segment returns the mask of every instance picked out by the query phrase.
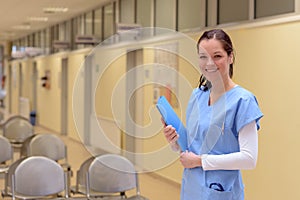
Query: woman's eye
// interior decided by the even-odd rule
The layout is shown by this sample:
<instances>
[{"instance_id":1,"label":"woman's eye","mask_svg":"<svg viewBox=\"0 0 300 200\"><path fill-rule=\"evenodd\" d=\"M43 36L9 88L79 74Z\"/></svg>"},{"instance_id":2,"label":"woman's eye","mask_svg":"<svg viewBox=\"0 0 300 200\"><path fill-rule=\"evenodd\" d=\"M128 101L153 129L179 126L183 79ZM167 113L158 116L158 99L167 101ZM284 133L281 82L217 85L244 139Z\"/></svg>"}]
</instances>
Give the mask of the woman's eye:
<instances>
[{"instance_id":1,"label":"woman's eye","mask_svg":"<svg viewBox=\"0 0 300 200\"><path fill-rule=\"evenodd\" d=\"M208 57L206 56L200 56L200 59L206 59Z\"/></svg>"}]
</instances>

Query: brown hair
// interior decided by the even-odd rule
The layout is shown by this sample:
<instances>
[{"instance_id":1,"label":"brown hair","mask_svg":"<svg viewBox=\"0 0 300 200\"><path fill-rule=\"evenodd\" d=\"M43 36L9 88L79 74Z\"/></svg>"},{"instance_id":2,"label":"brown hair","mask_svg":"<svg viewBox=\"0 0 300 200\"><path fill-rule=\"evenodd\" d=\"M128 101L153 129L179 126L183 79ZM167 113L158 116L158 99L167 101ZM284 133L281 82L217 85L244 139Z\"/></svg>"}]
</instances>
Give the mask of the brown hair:
<instances>
[{"instance_id":1,"label":"brown hair","mask_svg":"<svg viewBox=\"0 0 300 200\"><path fill-rule=\"evenodd\" d=\"M197 43L197 50L199 54L199 45L201 41L205 39L207 40L211 39L215 39L221 42L225 51L226 51L228 56L229 56L232 54L233 54L233 58L234 60L233 47L232 42L228 34L221 29L214 29L206 31L205 31L199 39ZM199 81L199 88L203 88L204 91L208 90L211 86L211 84L202 74ZM233 75L233 63L231 63L229 69L229 75L231 79Z\"/></svg>"}]
</instances>

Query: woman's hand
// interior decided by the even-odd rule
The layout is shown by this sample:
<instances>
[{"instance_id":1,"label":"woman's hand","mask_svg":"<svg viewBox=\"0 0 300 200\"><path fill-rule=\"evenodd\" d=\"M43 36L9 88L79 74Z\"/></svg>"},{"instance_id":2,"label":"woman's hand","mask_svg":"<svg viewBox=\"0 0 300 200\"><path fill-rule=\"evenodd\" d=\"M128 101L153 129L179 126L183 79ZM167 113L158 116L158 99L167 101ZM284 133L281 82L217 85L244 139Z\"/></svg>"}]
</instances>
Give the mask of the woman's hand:
<instances>
[{"instance_id":1,"label":"woman's hand","mask_svg":"<svg viewBox=\"0 0 300 200\"><path fill-rule=\"evenodd\" d=\"M200 156L195 154L192 152L185 151L180 154L180 161L182 164L184 168L190 168L201 167L202 165L202 161Z\"/></svg>"},{"instance_id":2,"label":"woman's hand","mask_svg":"<svg viewBox=\"0 0 300 200\"><path fill-rule=\"evenodd\" d=\"M173 125L168 125L167 127L166 123L165 123L162 118L161 120L164 126L163 132L165 137L169 144L170 143L172 147L172 148L174 151L178 151L180 150L179 146L176 141L178 140L179 136L176 131L174 127L171 126Z\"/></svg>"}]
</instances>

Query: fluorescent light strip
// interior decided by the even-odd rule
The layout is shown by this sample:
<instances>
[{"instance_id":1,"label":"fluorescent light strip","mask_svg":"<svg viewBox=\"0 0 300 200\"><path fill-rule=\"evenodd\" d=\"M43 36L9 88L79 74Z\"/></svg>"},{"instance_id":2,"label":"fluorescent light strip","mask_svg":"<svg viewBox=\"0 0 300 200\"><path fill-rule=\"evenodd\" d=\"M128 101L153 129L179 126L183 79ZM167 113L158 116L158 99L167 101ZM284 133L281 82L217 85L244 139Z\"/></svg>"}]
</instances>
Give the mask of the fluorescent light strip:
<instances>
[{"instance_id":1,"label":"fluorescent light strip","mask_svg":"<svg viewBox=\"0 0 300 200\"><path fill-rule=\"evenodd\" d=\"M43 9L44 13L61 13L69 11L68 10L68 8L64 7L48 7Z\"/></svg>"},{"instance_id":2,"label":"fluorescent light strip","mask_svg":"<svg viewBox=\"0 0 300 200\"><path fill-rule=\"evenodd\" d=\"M31 21L44 22L48 21L48 18L46 17L28 17L28 20Z\"/></svg>"},{"instance_id":3,"label":"fluorescent light strip","mask_svg":"<svg viewBox=\"0 0 300 200\"><path fill-rule=\"evenodd\" d=\"M23 30L27 30L31 29L31 26L29 25L18 25L11 27L14 29Z\"/></svg>"}]
</instances>

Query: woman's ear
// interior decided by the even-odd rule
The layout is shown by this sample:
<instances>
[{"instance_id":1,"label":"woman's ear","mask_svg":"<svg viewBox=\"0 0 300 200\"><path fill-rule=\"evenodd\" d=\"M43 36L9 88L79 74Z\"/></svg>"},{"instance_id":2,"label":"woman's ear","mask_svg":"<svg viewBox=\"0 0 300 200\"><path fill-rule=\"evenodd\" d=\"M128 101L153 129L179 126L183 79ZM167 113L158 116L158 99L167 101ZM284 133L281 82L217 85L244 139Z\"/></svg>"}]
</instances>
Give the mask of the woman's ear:
<instances>
[{"instance_id":1,"label":"woman's ear","mask_svg":"<svg viewBox=\"0 0 300 200\"><path fill-rule=\"evenodd\" d=\"M234 60L234 56L232 52L229 56L229 64L233 64Z\"/></svg>"}]
</instances>

